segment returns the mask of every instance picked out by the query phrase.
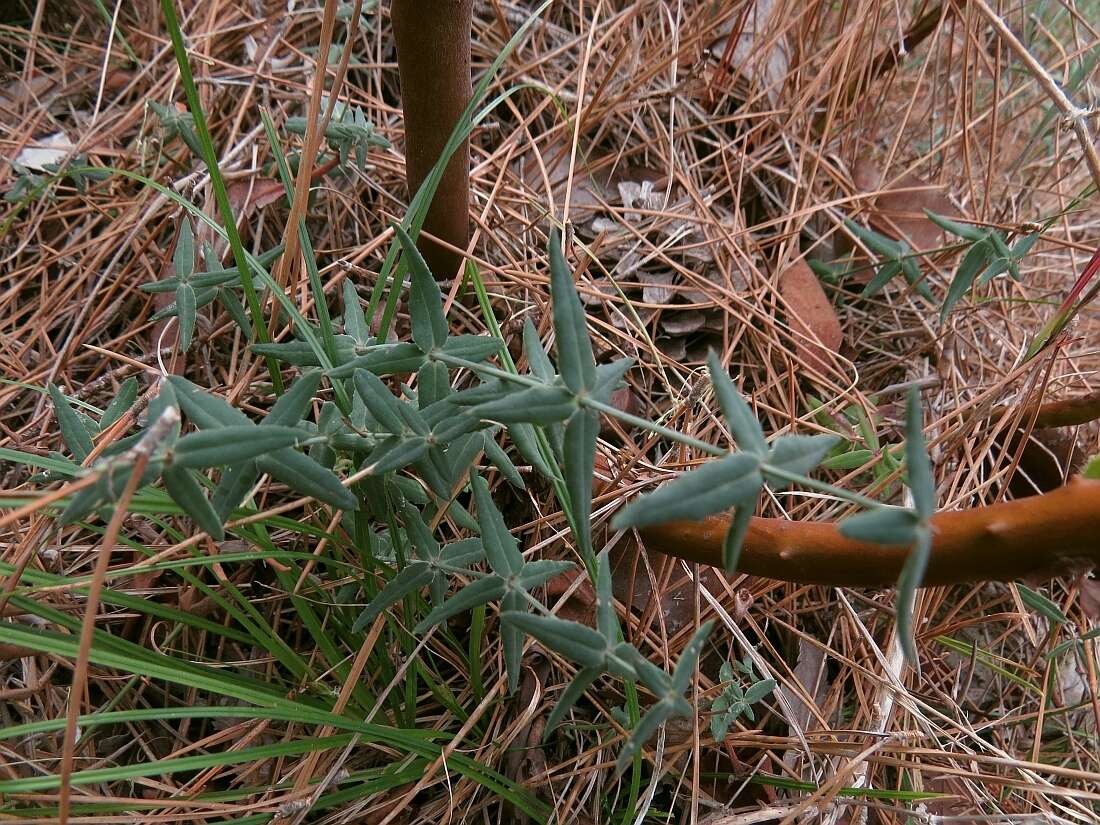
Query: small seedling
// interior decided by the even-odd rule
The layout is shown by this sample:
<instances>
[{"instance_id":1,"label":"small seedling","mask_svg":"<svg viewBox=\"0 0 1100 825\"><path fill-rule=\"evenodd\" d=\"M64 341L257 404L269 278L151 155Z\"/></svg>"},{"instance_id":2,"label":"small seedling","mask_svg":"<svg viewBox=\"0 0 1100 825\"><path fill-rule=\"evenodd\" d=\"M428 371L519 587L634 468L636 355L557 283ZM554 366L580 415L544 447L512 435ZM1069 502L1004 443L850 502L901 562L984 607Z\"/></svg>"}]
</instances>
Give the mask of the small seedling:
<instances>
[{"instance_id":1,"label":"small seedling","mask_svg":"<svg viewBox=\"0 0 1100 825\"><path fill-rule=\"evenodd\" d=\"M760 679L755 674L751 658L747 655L743 661L724 662L720 669L720 678L725 686L722 692L711 702L711 732L716 742L722 741L735 721L743 716L750 721L755 721L755 713L751 707L770 695L776 689L776 681L770 678Z\"/></svg>"}]
</instances>

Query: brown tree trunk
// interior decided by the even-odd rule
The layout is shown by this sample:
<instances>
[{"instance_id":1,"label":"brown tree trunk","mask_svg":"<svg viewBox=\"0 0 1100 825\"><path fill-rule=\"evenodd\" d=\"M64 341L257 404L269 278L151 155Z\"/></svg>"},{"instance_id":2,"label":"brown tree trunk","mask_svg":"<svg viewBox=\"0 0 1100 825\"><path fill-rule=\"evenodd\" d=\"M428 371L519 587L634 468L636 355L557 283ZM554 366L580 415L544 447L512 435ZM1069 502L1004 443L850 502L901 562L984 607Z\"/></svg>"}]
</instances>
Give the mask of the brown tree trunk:
<instances>
[{"instance_id":1,"label":"brown tree trunk","mask_svg":"<svg viewBox=\"0 0 1100 825\"><path fill-rule=\"evenodd\" d=\"M415 194L441 155L447 142L471 96L471 62L472 0L392 0L391 17L396 42L406 140L406 168L410 197ZM450 160L430 206L423 230L456 247L464 248L469 238L469 145L465 140ZM450 279L458 274L463 257L423 237L417 245L437 279Z\"/></svg>"}]
</instances>

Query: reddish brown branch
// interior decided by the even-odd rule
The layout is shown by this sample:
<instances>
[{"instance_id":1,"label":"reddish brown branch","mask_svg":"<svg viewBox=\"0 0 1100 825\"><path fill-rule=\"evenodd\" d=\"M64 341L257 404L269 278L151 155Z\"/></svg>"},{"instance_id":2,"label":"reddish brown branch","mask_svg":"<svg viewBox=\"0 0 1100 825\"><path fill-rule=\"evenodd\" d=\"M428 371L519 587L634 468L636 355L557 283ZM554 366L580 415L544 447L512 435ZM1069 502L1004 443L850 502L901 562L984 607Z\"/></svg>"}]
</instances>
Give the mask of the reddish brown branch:
<instances>
[{"instance_id":1,"label":"reddish brown branch","mask_svg":"<svg viewBox=\"0 0 1100 825\"><path fill-rule=\"evenodd\" d=\"M472 0L392 0L391 17L397 49L406 140L406 172L410 195L414 195L441 156L445 146L471 97L471 60ZM465 141L452 157L438 186L423 227L428 233L458 248L465 248L469 237L469 144ZM425 238L417 244L436 278L447 279L455 276L462 261L461 256Z\"/></svg>"},{"instance_id":2,"label":"reddish brown branch","mask_svg":"<svg viewBox=\"0 0 1100 825\"><path fill-rule=\"evenodd\" d=\"M1051 493L968 510L941 512L934 517L934 544L924 583L934 585L982 581L1004 581L1053 575L1100 565L1100 481L1078 479ZM835 523L818 523L754 517L748 532L738 567L741 572L779 580L839 586L884 586L896 581L909 549L851 541L840 534ZM647 548L687 560L715 566L722 565L722 542L729 525L729 516L716 516L701 522L674 522L639 531Z\"/></svg>"},{"instance_id":3,"label":"reddish brown branch","mask_svg":"<svg viewBox=\"0 0 1100 825\"><path fill-rule=\"evenodd\" d=\"M1031 414L1035 414L1035 428L1040 429L1080 425L1089 423L1100 418L1100 390L1083 395L1041 403L1036 414L1033 406L1028 406L1020 420L1026 423L1031 420Z\"/></svg>"}]
</instances>

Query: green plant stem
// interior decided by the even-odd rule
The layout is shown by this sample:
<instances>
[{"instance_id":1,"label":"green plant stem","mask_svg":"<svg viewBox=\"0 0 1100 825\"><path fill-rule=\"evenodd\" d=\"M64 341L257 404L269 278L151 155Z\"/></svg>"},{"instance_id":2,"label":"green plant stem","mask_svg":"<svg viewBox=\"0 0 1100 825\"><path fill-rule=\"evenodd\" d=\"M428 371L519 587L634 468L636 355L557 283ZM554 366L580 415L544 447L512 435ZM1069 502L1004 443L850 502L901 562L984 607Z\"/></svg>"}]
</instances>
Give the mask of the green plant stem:
<instances>
[{"instance_id":1,"label":"green plant stem","mask_svg":"<svg viewBox=\"0 0 1100 825\"><path fill-rule=\"evenodd\" d=\"M633 426L717 457L727 455L727 450L626 412L587 396L576 396L576 403ZM760 469L763 473L822 492L829 494L869 509L882 509L885 505L871 498L807 477L774 466L765 461L760 461ZM529 387L544 387L549 385L531 376L517 375L488 365L476 363L435 351L428 357L457 368L465 368L483 375L499 378Z\"/></svg>"},{"instance_id":2,"label":"green plant stem","mask_svg":"<svg viewBox=\"0 0 1100 825\"><path fill-rule=\"evenodd\" d=\"M170 36L183 87L203 151L203 160L209 171L212 186L227 238L233 254L259 342L266 343L271 340L270 332L263 317L259 299L252 281L248 257L238 231L226 185L220 170L212 139L190 67L188 55L172 0L161 0L160 4ZM265 359L276 394L281 394L283 390L281 373L274 357L269 356Z\"/></svg>"}]
</instances>

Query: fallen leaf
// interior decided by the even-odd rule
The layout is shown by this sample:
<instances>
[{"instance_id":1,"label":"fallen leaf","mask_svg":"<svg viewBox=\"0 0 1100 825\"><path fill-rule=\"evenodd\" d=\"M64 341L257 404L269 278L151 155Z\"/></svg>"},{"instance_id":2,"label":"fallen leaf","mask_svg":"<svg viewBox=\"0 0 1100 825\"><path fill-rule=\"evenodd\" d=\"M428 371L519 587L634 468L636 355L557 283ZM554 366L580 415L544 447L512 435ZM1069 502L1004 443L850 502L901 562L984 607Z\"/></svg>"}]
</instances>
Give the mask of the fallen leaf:
<instances>
[{"instance_id":1,"label":"fallen leaf","mask_svg":"<svg viewBox=\"0 0 1100 825\"><path fill-rule=\"evenodd\" d=\"M872 228L894 239L905 239L914 250L923 251L935 250L946 245L947 239L943 230L927 218L924 209L946 217L955 218L964 217L949 199L943 186L933 185L912 174L905 174L882 189L883 176L874 162L866 158L860 158L853 166L853 180L858 191L865 193L878 192L870 203L869 217Z\"/></svg>"},{"instance_id":2,"label":"fallen leaf","mask_svg":"<svg viewBox=\"0 0 1100 825\"><path fill-rule=\"evenodd\" d=\"M706 91L705 99L713 106L719 96L716 92L728 91L729 82L739 77L744 78L752 91L763 90L771 104L777 101L783 80L789 72L789 51L785 36L771 36L778 27L771 22L781 5L774 0L756 0L745 5L743 12L731 16L719 31L719 36L709 44L710 54L719 56L719 64Z\"/></svg>"},{"instance_id":3,"label":"fallen leaf","mask_svg":"<svg viewBox=\"0 0 1100 825\"><path fill-rule=\"evenodd\" d=\"M68 157L74 145L64 131L59 132L37 140L34 145L25 147L16 158L16 163L35 171L47 171L47 166L60 164Z\"/></svg>"},{"instance_id":4,"label":"fallen leaf","mask_svg":"<svg viewBox=\"0 0 1100 825\"><path fill-rule=\"evenodd\" d=\"M786 683L779 685L778 690L786 700L784 704L792 709L793 717L787 720L792 735L805 734L817 727L815 709L820 710L828 692L829 685L826 677L825 654L820 646L799 638L797 659L793 674L802 689L800 693ZM792 751L788 753L790 765L799 752ZM809 697L810 704L802 697Z\"/></svg>"},{"instance_id":5,"label":"fallen leaf","mask_svg":"<svg viewBox=\"0 0 1100 825\"><path fill-rule=\"evenodd\" d=\"M799 259L785 270L779 280L780 293L788 308L788 321L794 336L796 362L815 372L828 374L829 367L843 342L843 331L834 309L824 291L817 276L803 260Z\"/></svg>"},{"instance_id":6,"label":"fallen leaf","mask_svg":"<svg viewBox=\"0 0 1100 825\"><path fill-rule=\"evenodd\" d=\"M279 201L285 194L283 185L278 181L271 178L260 177L251 179L234 181L228 188L229 198L235 212L240 216L265 207Z\"/></svg>"},{"instance_id":7,"label":"fallen leaf","mask_svg":"<svg viewBox=\"0 0 1100 825\"><path fill-rule=\"evenodd\" d=\"M578 157L574 166L571 187L569 174L570 158L570 146L565 143L559 143L538 154L533 152L527 155L522 163L521 174L527 185L544 198L547 181L549 181L551 206L555 211L564 206L566 192L569 192L570 215L573 220L583 220L602 209L602 203L607 201L607 180L600 181L598 175L594 178L588 171L582 159ZM546 173L544 178L543 167Z\"/></svg>"}]
</instances>

